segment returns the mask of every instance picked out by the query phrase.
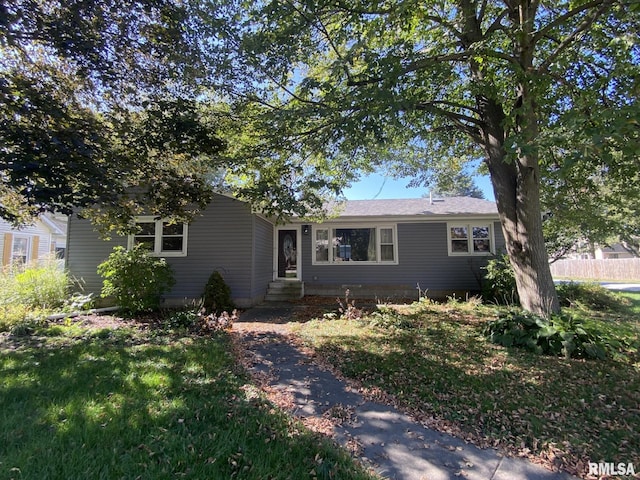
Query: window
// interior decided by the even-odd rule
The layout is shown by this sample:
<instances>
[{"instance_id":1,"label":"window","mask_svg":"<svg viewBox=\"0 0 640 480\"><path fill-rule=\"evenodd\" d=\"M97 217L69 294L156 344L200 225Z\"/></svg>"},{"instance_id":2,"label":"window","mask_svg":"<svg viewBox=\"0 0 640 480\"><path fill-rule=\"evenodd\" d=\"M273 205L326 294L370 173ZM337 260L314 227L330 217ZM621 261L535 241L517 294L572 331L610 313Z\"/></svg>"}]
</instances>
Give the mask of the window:
<instances>
[{"instance_id":1,"label":"window","mask_svg":"<svg viewBox=\"0 0 640 480\"><path fill-rule=\"evenodd\" d=\"M152 217L141 217L136 220L136 224L138 228L138 232L129 236L129 249L136 245L140 245L154 255L168 257L187 256L187 225L182 223L173 223L163 219L157 220Z\"/></svg>"},{"instance_id":2,"label":"window","mask_svg":"<svg viewBox=\"0 0 640 480\"><path fill-rule=\"evenodd\" d=\"M30 237L26 236L22 236L14 235L13 239L11 255L11 263L17 263L21 264L26 265L31 257L30 251L31 247Z\"/></svg>"},{"instance_id":3,"label":"window","mask_svg":"<svg viewBox=\"0 0 640 480\"><path fill-rule=\"evenodd\" d=\"M362 263L397 263L396 241L395 226L372 226L370 227L318 227L314 229L315 254L313 264Z\"/></svg>"},{"instance_id":4,"label":"window","mask_svg":"<svg viewBox=\"0 0 640 480\"><path fill-rule=\"evenodd\" d=\"M448 243L449 255L487 255L492 254L494 245L492 228L490 224L448 224Z\"/></svg>"}]
</instances>

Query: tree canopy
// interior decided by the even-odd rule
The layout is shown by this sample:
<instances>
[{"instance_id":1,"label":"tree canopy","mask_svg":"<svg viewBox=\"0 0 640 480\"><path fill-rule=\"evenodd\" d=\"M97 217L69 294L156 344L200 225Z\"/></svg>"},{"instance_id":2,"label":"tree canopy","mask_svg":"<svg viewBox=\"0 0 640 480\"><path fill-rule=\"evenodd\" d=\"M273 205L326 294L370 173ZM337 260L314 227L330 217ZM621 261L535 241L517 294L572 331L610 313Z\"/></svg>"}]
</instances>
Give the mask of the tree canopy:
<instances>
[{"instance_id":1,"label":"tree canopy","mask_svg":"<svg viewBox=\"0 0 640 480\"><path fill-rule=\"evenodd\" d=\"M187 218L211 199L211 177L224 163L220 154L225 145L220 134L221 121L215 117L215 106L201 101L203 81L209 73L204 65L216 55L205 53L200 42L202 38L211 38L215 25L198 21L198 3L167 0L68 0L52 1L0 0L0 170L3 182L0 192L0 216L16 223L27 222L31 216L47 211L66 213L80 212L91 217L106 229L126 227L132 215L142 212Z\"/></svg>"}]
</instances>

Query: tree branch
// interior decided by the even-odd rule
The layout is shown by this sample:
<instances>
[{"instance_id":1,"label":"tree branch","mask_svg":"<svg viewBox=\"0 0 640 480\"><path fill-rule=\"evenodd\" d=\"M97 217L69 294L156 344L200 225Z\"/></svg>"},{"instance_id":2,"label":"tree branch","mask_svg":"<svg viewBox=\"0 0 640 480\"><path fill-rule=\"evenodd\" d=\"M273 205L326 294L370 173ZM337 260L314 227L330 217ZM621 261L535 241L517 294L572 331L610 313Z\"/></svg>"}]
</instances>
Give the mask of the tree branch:
<instances>
[{"instance_id":1,"label":"tree branch","mask_svg":"<svg viewBox=\"0 0 640 480\"><path fill-rule=\"evenodd\" d=\"M561 42L554 52L552 52L542 64L538 66L536 70L539 72L545 71L553 62L568 46L572 44L578 35L582 32L586 30L611 6L612 2L608 0L592 2L595 6L601 4L600 8L589 17L585 18L575 30ZM549 25L547 27L534 36L534 41L540 38L540 34L542 31L547 32ZM575 15L585 10L582 8L577 8L572 11L576 11ZM567 15L572 12L568 12Z\"/></svg>"},{"instance_id":2,"label":"tree branch","mask_svg":"<svg viewBox=\"0 0 640 480\"><path fill-rule=\"evenodd\" d=\"M553 21L537 32L533 39L533 43L539 41L542 37L546 35L553 29L565 23L569 19L581 13L586 10L593 8L602 4L612 4L612 0L593 0L569 11L564 14L557 17Z\"/></svg>"},{"instance_id":3,"label":"tree branch","mask_svg":"<svg viewBox=\"0 0 640 480\"><path fill-rule=\"evenodd\" d=\"M486 56L504 60L515 66L519 66L518 60L514 57L502 52L482 49L476 50L472 48L465 51L444 55L440 55L416 60L403 69L398 76L400 76L427 68L429 66L439 63L454 61L465 61L475 56ZM374 77L357 80L352 79L347 82L347 86L363 86L381 82L387 77L380 75Z\"/></svg>"},{"instance_id":4,"label":"tree branch","mask_svg":"<svg viewBox=\"0 0 640 480\"><path fill-rule=\"evenodd\" d=\"M426 111L440 115L441 115L448 119L460 130L471 137L475 141L481 144L481 138L479 129L482 125L481 121L472 117L443 109L434 104L435 102L416 103L415 108L418 110Z\"/></svg>"}]
</instances>

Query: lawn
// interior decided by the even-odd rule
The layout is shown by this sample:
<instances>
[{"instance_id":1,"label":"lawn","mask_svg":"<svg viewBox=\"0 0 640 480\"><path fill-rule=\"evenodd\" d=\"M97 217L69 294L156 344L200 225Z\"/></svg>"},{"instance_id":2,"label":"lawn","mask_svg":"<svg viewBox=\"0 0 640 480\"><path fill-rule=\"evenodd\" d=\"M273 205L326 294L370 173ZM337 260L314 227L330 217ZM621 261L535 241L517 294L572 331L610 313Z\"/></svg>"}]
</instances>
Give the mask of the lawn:
<instances>
[{"instance_id":1,"label":"lawn","mask_svg":"<svg viewBox=\"0 0 640 480\"><path fill-rule=\"evenodd\" d=\"M231 478L254 479L286 479L319 478L370 479L374 478L331 442L309 431L267 401L237 366L229 334L222 333L207 337L145 330L132 326L116 329L89 329L68 322L60 325L40 327L29 336L0 335L0 478L5 479L94 479Z\"/></svg>"},{"instance_id":2,"label":"lawn","mask_svg":"<svg viewBox=\"0 0 640 480\"><path fill-rule=\"evenodd\" d=\"M369 316L358 320L324 318L307 323L296 329L302 340L347 377L357 382L373 396L393 401L433 428L452 433L479 445L496 447L511 455L527 456L548 466L584 476L588 470L588 462L625 462L640 467L640 359L638 352L640 333L640 294L626 294L632 304L605 312L595 312L581 304L573 308L603 330L628 342L614 356L603 360L570 359L539 355L516 348L507 348L490 343L482 334L483 327L495 314L496 308L473 303L453 302L442 304L423 302L394 308L394 314Z\"/></svg>"}]
</instances>

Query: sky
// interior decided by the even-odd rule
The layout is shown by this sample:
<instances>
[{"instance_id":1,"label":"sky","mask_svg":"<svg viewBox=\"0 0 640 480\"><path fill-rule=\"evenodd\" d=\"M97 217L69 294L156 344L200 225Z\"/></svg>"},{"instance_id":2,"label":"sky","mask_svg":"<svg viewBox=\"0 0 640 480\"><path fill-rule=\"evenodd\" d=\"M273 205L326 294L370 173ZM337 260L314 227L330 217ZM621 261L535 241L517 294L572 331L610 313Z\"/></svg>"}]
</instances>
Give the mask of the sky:
<instances>
[{"instance_id":1,"label":"sky","mask_svg":"<svg viewBox=\"0 0 640 480\"><path fill-rule=\"evenodd\" d=\"M381 199L418 198L429 193L428 189L424 187L418 188L410 188L407 186L411 179L407 178L396 179L380 174L372 174L364 177L349 188L344 191L345 197L350 200ZM475 181L477 185L484 193L485 199L493 201L495 200L489 177L487 176L476 176Z\"/></svg>"}]
</instances>

